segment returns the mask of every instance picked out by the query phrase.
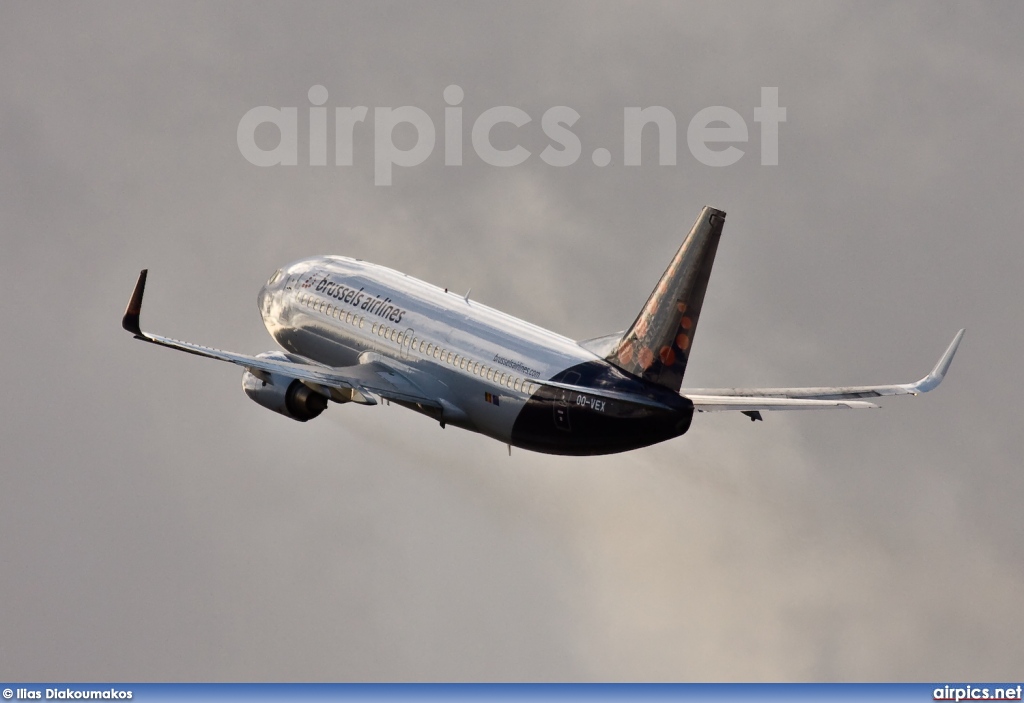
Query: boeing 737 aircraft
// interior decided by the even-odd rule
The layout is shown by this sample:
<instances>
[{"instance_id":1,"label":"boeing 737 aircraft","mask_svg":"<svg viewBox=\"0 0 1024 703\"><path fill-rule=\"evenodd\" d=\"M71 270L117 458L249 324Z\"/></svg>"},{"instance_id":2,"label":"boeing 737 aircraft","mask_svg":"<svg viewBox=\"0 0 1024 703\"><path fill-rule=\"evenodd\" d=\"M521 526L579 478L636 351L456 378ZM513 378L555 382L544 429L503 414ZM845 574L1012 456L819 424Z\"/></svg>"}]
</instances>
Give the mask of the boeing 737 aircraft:
<instances>
[{"instance_id":1,"label":"boeing 737 aircraft","mask_svg":"<svg viewBox=\"0 0 1024 703\"><path fill-rule=\"evenodd\" d=\"M718 389L680 390L725 218L725 212L705 207L634 322L626 331L580 343L383 266L336 255L304 259L275 272L257 296L266 330L283 349L250 356L179 341L141 331L140 316L147 271L142 270L121 324L138 339L243 367L242 388L257 404L303 423L322 414L329 402L374 405L382 399L408 407L441 422L487 435L509 445L546 453L572 455L608 454L639 448L682 435L689 429L694 412L734 410L759 421L761 411L777 410L879 407L863 399L928 392L940 384L964 334L961 329L930 374L915 383L849 387Z\"/></svg>"}]
</instances>

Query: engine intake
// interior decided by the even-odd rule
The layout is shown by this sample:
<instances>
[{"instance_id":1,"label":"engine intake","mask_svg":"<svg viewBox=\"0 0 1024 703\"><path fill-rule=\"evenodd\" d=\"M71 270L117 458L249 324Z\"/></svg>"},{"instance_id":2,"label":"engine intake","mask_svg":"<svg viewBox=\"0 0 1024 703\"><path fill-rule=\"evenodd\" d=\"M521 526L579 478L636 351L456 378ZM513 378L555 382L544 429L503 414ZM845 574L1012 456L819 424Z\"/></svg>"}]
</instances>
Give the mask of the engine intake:
<instances>
[{"instance_id":1,"label":"engine intake","mask_svg":"<svg viewBox=\"0 0 1024 703\"><path fill-rule=\"evenodd\" d=\"M246 370L242 378L242 387L248 397L263 407L300 422L305 422L318 416L326 409L328 401L327 397L313 390L297 379L270 373L259 377ZM288 360L284 355L276 352L258 355L262 358L274 358L278 360Z\"/></svg>"}]
</instances>

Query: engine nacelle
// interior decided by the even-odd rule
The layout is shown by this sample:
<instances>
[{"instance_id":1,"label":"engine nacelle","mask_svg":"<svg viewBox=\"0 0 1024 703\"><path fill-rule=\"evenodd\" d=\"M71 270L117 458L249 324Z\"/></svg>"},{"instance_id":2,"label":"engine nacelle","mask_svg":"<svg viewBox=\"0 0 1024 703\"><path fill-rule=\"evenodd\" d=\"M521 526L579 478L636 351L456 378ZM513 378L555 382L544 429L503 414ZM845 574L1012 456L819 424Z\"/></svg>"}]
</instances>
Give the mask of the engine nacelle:
<instances>
[{"instance_id":1,"label":"engine nacelle","mask_svg":"<svg viewBox=\"0 0 1024 703\"><path fill-rule=\"evenodd\" d=\"M326 409L328 398L304 385L300 380L272 373L265 374L265 380L246 370L242 378L242 387L247 396L262 406L268 409L295 420L305 422L318 416ZM281 361L291 361L281 352L268 352L257 357Z\"/></svg>"}]
</instances>

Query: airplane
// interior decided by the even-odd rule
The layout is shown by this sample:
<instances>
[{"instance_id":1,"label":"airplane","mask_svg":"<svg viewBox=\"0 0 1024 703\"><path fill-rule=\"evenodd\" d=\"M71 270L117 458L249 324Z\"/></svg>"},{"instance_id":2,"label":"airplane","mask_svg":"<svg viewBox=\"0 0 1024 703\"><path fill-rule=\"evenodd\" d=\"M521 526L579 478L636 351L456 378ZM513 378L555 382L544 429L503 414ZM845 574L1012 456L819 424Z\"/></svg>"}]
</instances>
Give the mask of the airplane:
<instances>
[{"instance_id":1,"label":"airplane","mask_svg":"<svg viewBox=\"0 0 1024 703\"><path fill-rule=\"evenodd\" d=\"M761 421L761 411L878 408L866 398L925 393L940 385L966 330L960 330L929 375L914 383L846 387L681 389L726 213L705 206L638 315L626 331L578 342L454 293L386 267L342 256L305 258L276 271L258 293L258 305L265 327L281 349L252 356L219 350L144 332L139 323L148 269L141 272L122 320L122 327L142 341L241 366L243 392L263 407L302 423L319 416L330 402L375 405L382 400L415 410L441 423L484 434L512 447L560 455L601 455L637 449L685 434L696 412L736 411Z\"/></svg>"}]
</instances>

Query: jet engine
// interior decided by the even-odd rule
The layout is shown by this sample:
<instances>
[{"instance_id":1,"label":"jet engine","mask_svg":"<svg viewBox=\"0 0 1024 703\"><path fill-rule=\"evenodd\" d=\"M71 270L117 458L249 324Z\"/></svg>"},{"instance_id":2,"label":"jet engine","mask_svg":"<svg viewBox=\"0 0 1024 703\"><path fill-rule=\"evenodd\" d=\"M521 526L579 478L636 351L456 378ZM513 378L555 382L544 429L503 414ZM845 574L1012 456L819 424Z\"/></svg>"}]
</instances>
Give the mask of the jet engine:
<instances>
[{"instance_id":1,"label":"jet engine","mask_svg":"<svg viewBox=\"0 0 1024 703\"><path fill-rule=\"evenodd\" d=\"M257 376L246 369L242 378L242 387L248 397L263 407L300 422L305 422L320 415L327 408L328 398L305 385L300 380L277 374L268 373ZM291 361L281 352L269 352L258 355L258 358L267 358L279 361Z\"/></svg>"}]
</instances>

